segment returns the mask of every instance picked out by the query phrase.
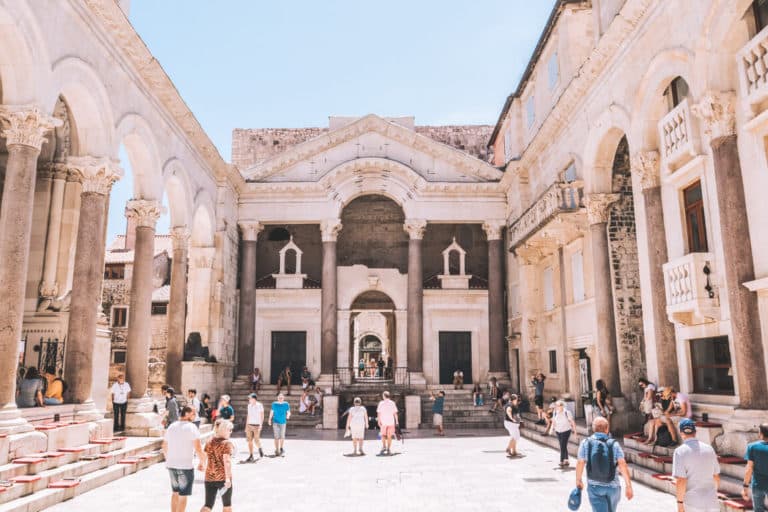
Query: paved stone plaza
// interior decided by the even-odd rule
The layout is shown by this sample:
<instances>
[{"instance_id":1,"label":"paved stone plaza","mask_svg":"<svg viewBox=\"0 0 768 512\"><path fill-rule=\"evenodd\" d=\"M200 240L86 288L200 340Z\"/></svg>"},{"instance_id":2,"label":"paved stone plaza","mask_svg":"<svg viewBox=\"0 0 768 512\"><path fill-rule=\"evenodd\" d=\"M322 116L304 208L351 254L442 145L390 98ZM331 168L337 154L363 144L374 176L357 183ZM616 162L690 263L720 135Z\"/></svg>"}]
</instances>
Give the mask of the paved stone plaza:
<instances>
[{"instance_id":1,"label":"paved stone plaza","mask_svg":"<svg viewBox=\"0 0 768 512\"><path fill-rule=\"evenodd\" d=\"M404 444L394 443L393 457L375 457L379 443L373 440L367 442L365 457L346 458L342 454L351 452L351 443L338 440L334 432L302 432L302 437L313 436L312 440L287 438L285 458L266 458L254 464L235 464L233 508L240 510L335 511L354 509L368 512L402 510L443 511L456 504L465 512L478 511L487 512L509 510L550 512L567 510L565 503L574 481L573 470L563 472L557 469L557 452L523 439L520 445L525 458L510 460L504 456L506 437L466 431L443 438L426 437L428 432L419 432L420 438L408 437ZM49 509L56 512L78 512L102 510L155 512L169 509L169 486L164 464L157 465ZM675 509L673 497L634 483L635 497L631 502L622 501L621 512ZM203 502L202 475L198 473L198 482L186 509L198 512ZM235 442L239 451L238 461L248 456L245 440L239 437ZM272 454L271 439L266 440L267 453ZM581 510L590 510L584 503Z\"/></svg>"}]
</instances>

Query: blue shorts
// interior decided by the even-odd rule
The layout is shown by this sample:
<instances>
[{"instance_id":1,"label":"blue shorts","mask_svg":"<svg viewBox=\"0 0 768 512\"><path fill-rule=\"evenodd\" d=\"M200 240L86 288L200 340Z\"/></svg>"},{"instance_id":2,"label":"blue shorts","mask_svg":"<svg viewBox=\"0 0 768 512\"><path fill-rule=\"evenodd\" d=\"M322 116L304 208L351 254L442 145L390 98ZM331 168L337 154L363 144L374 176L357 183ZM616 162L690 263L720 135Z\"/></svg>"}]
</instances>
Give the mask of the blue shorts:
<instances>
[{"instance_id":1,"label":"blue shorts","mask_svg":"<svg viewBox=\"0 0 768 512\"><path fill-rule=\"evenodd\" d=\"M179 494L181 496L191 496L194 480L194 469L176 469L168 468L168 470L171 482L172 491Z\"/></svg>"}]
</instances>

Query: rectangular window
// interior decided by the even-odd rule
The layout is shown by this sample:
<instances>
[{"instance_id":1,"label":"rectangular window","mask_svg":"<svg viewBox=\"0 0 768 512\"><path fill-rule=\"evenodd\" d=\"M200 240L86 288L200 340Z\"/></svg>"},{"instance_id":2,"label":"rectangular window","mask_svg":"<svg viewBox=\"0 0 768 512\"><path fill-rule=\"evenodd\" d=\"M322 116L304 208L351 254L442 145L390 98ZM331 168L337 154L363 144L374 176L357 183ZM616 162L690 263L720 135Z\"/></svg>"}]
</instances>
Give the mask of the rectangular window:
<instances>
[{"instance_id":1,"label":"rectangular window","mask_svg":"<svg viewBox=\"0 0 768 512\"><path fill-rule=\"evenodd\" d=\"M724 395L731 395L735 394L729 345L727 336L697 339L690 340L691 360L693 379L693 389L695 393Z\"/></svg>"},{"instance_id":2,"label":"rectangular window","mask_svg":"<svg viewBox=\"0 0 768 512\"><path fill-rule=\"evenodd\" d=\"M166 303L152 303L151 312L152 315L163 315L167 314L167 310L168 304Z\"/></svg>"},{"instance_id":3,"label":"rectangular window","mask_svg":"<svg viewBox=\"0 0 768 512\"><path fill-rule=\"evenodd\" d=\"M582 302L585 298L584 280L583 271L583 253L580 250L571 256L572 275L572 279L573 303Z\"/></svg>"},{"instance_id":4,"label":"rectangular window","mask_svg":"<svg viewBox=\"0 0 768 512\"><path fill-rule=\"evenodd\" d=\"M552 374L556 374L557 372L557 354L556 350L550 350L549 353L549 373Z\"/></svg>"},{"instance_id":5,"label":"rectangular window","mask_svg":"<svg viewBox=\"0 0 768 512\"><path fill-rule=\"evenodd\" d=\"M535 119L535 100L533 94L526 100L526 106L527 128L531 128L534 123Z\"/></svg>"},{"instance_id":6,"label":"rectangular window","mask_svg":"<svg viewBox=\"0 0 768 512\"><path fill-rule=\"evenodd\" d=\"M558 83L559 79L559 70L558 53L554 52L549 59L547 68L548 70L548 83L550 91L554 90Z\"/></svg>"},{"instance_id":7,"label":"rectangular window","mask_svg":"<svg viewBox=\"0 0 768 512\"><path fill-rule=\"evenodd\" d=\"M753 0L753 11L755 19L756 31L759 32L767 26L768 26L768 0Z\"/></svg>"},{"instance_id":8,"label":"rectangular window","mask_svg":"<svg viewBox=\"0 0 768 512\"><path fill-rule=\"evenodd\" d=\"M122 350L114 350L112 353L112 364L125 364L126 360L126 351Z\"/></svg>"},{"instance_id":9,"label":"rectangular window","mask_svg":"<svg viewBox=\"0 0 768 512\"><path fill-rule=\"evenodd\" d=\"M104 279L106 280L110 280L125 279L125 264L105 264Z\"/></svg>"},{"instance_id":10,"label":"rectangular window","mask_svg":"<svg viewBox=\"0 0 768 512\"><path fill-rule=\"evenodd\" d=\"M114 307L112 310L112 327L125 327L127 324L127 316L128 308L122 307Z\"/></svg>"},{"instance_id":11,"label":"rectangular window","mask_svg":"<svg viewBox=\"0 0 768 512\"><path fill-rule=\"evenodd\" d=\"M688 244L689 252L708 252L708 246L701 181L698 181L683 190L683 194Z\"/></svg>"},{"instance_id":12,"label":"rectangular window","mask_svg":"<svg viewBox=\"0 0 768 512\"><path fill-rule=\"evenodd\" d=\"M553 277L553 268L549 267L544 270L543 277L544 299L544 311L550 311L554 309L554 300Z\"/></svg>"}]
</instances>

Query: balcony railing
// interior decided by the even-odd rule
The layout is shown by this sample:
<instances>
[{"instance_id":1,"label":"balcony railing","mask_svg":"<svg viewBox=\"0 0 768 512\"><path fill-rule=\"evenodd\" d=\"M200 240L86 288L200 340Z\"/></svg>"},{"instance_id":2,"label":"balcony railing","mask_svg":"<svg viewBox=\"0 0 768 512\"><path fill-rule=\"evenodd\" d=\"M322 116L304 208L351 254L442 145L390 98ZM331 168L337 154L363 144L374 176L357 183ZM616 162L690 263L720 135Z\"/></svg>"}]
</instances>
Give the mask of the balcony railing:
<instances>
[{"instance_id":1,"label":"balcony railing","mask_svg":"<svg viewBox=\"0 0 768 512\"><path fill-rule=\"evenodd\" d=\"M658 129L661 146L661 157L670 168L676 168L693 158L696 154L696 137L691 120L691 113L688 100L685 99L659 121Z\"/></svg>"},{"instance_id":2,"label":"balcony railing","mask_svg":"<svg viewBox=\"0 0 768 512\"><path fill-rule=\"evenodd\" d=\"M357 384L365 386L380 386L383 388L399 388L410 389L410 372L407 367L384 368L384 375L376 373L369 376L366 369L363 374L359 373L357 368L347 367L337 367L333 375L332 389L336 392L353 385Z\"/></svg>"},{"instance_id":3,"label":"balcony railing","mask_svg":"<svg viewBox=\"0 0 768 512\"><path fill-rule=\"evenodd\" d=\"M713 255L709 253L691 253L666 263L663 267L667 302L667 313L670 321L677 324L694 325L711 322L719 319L719 303L717 291L713 283Z\"/></svg>"},{"instance_id":4,"label":"balcony railing","mask_svg":"<svg viewBox=\"0 0 768 512\"><path fill-rule=\"evenodd\" d=\"M583 181L578 180L570 182L559 182L552 185L510 226L510 244L513 249L527 239L558 214L578 211L584 207L583 201L584 197Z\"/></svg>"},{"instance_id":5,"label":"balcony railing","mask_svg":"<svg viewBox=\"0 0 768 512\"><path fill-rule=\"evenodd\" d=\"M755 106L768 99L768 27L759 33L742 48L738 55L739 72L742 97L747 99L750 106Z\"/></svg>"}]
</instances>

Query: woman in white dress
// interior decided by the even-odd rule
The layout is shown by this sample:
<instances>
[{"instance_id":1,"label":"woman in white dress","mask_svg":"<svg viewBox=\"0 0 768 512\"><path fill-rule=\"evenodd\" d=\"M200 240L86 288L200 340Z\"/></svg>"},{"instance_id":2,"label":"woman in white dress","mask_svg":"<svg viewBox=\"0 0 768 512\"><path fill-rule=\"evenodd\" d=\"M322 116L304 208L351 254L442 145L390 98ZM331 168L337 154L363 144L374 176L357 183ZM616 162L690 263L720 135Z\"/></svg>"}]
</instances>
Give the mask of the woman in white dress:
<instances>
[{"instance_id":1,"label":"woman in white dress","mask_svg":"<svg viewBox=\"0 0 768 512\"><path fill-rule=\"evenodd\" d=\"M360 398L356 397L353 402L354 406L350 408L347 419L346 430L351 436L353 444L353 455L366 455L363 451L364 432L368 424L368 416L366 408L362 406L362 402Z\"/></svg>"}]
</instances>

